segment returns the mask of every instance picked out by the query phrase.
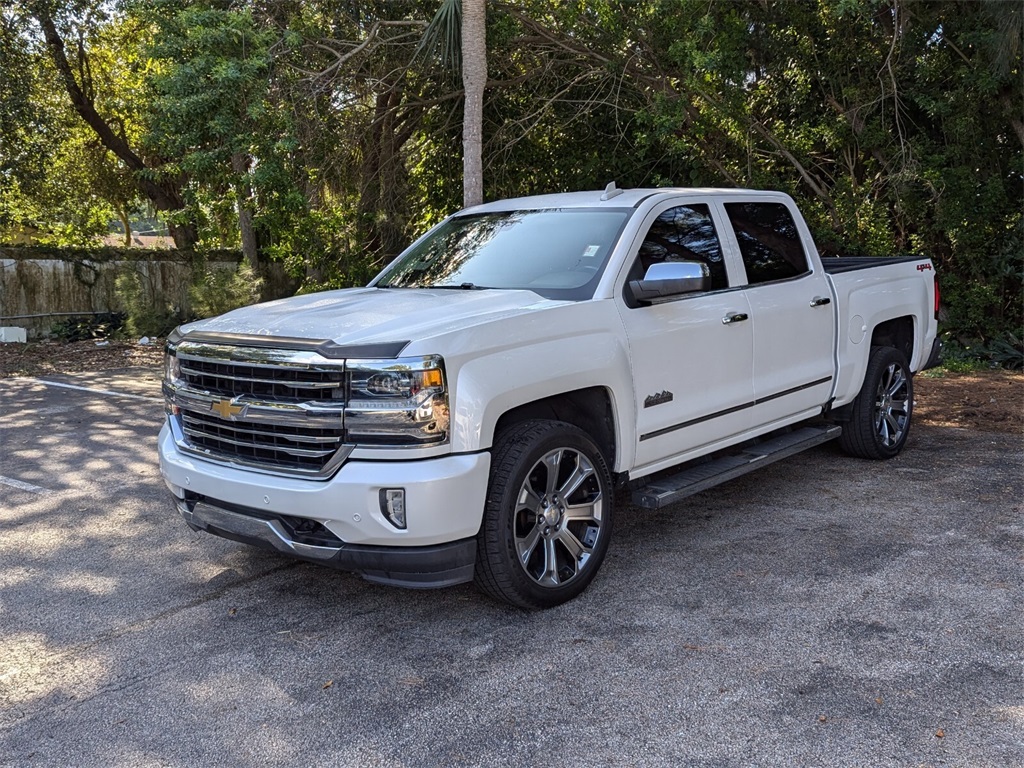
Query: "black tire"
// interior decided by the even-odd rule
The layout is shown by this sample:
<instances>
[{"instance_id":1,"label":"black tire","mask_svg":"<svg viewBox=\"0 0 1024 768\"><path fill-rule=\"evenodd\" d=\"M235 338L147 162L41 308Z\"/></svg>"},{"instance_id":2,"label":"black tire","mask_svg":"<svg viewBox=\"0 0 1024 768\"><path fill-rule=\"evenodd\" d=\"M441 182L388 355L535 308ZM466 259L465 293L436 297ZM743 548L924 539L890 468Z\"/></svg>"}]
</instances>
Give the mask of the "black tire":
<instances>
[{"instance_id":1,"label":"black tire","mask_svg":"<svg viewBox=\"0 0 1024 768\"><path fill-rule=\"evenodd\" d=\"M492 597L525 608L549 608L578 596L591 583L603 560L611 536L614 500L611 475L601 451L584 431L563 422L534 420L517 424L498 435L492 453L491 468L483 522L478 537L475 580L479 588Z\"/></svg>"},{"instance_id":2,"label":"black tire","mask_svg":"<svg viewBox=\"0 0 1024 768\"><path fill-rule=\"evenodd\" d=\"M893 458L903 449L910 430L913 408L913 383L911 371L903 353L893 347L872 347L863 385L853 404L849 423L844 424L840 440L841 447L849 454L860 458L880 460Z\"/></svg>"}]
</instances>

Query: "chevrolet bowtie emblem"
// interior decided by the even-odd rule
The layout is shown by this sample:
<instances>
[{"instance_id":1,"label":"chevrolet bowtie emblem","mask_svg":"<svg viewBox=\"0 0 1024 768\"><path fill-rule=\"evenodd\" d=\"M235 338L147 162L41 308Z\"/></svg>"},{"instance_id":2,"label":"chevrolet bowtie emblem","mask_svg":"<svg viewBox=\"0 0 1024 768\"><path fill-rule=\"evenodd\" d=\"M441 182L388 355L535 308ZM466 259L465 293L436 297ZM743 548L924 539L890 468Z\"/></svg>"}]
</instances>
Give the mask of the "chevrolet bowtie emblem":
<instances>
[{"instance_id":1,"label":"chevrolet bowtie emblem","mask_svg":"<svg viewBox=\"0 0 1024 768\"><path fill-rule=\"evenodd\" d=\"M212 411L218 415L223 419L231 419L240 414L245 410L245 406L232 403L230 400L220 400L212 403L210 407Z\"/></svg>"}]
</instances>

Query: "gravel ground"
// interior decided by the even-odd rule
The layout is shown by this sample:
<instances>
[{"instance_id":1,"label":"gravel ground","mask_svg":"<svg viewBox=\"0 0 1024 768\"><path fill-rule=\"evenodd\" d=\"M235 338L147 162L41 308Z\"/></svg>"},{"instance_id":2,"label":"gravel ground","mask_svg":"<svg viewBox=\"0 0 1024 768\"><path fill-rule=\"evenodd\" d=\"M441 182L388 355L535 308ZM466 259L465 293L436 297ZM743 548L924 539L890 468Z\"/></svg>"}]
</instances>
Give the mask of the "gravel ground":
<instances>
[{"instance_id":1,"label":"gravel ground","mask_svg":"<svg viewBox=\"0 0 1024 768\"><path fill-rule=\"evenodd\" d=\"M1020 435L917 424L903 455L883 464L848 459L829 444L655 513L621 504L609 558L594 584L579 600L549 611L529 614L494 603L467 586L430 593L376 587L353 577L187 530L174 512L155 465L155 437L161 418L156 372L149 367L46 378L50 381L134 394L136 398L105 396L18 377L0 382L0 477L0 529L0 766L178 766L207 765L470 766L582 765L660 766L1024 766L1024 463Z\"/></svg>"}]
</instances>

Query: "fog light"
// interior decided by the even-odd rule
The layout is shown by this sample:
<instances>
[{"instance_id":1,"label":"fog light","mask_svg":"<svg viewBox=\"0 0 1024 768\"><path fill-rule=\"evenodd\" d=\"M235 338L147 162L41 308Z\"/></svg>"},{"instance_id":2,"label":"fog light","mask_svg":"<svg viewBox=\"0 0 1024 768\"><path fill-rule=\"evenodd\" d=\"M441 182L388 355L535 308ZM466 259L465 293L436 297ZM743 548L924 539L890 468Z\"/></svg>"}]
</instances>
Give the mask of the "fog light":
<instances>
[{"instance_id":1,"label":"fog light","mask_svg":"<svg viewBox=\"0 0 1024 768\"><path fill-rule=\"evenodd\" d=\"M406 529L406 517L405 490L401 488L395 489L381 489L379 492L379 502L381 511L385 518L398 529Z\"/></svg>"}]
</instances>

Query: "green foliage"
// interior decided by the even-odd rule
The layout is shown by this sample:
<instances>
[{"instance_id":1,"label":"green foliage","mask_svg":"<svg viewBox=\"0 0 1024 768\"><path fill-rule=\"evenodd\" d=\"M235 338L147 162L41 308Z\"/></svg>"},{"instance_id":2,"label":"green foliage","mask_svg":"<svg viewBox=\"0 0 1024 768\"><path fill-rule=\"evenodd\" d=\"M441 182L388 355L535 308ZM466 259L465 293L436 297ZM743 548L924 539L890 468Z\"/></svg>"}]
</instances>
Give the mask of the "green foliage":
<instances>
[{"instance_id":1,"label":"green foliage","mask_svg":"<svg viewBox=\"0 0 1024 768\"><path fill-rule=\"evenodd\" d=\"M180 315L169 305L153 298L156 292L151 289L147 290L140 272L129 268L115 279L115 293L125 312L124 330L132 337L151 336L164 337L181 321Z\"/></svg>"},{"instance_id":2,"label":"green foliage","mask_svg":"<svg viewBox=\"0 0 1024 768\"><path fill-rule=\"evenodd\" d=\"M192 314L195 318L204 318L219 315L234 309L255 303L259 300L263 281L257 277L250 266L243 261L235 271L206 269L200 274L199 279L189 287L189 292Z\"/></svg>"},{"instance_id":3,"label":"green foliage","mask_svg":"<svg viewBox=\"0 0 1024 768\"><path fill-rule=\"evenodd\" d=\"M153 69L146 82L149 89L149 131L146 142L154 150L176 159L177 168L199 182L212 183L232 181L231 154L250 151L268 114L267 96L271 63L269 47L276 38L273 31L259 27L249 9L234 10L224 6L166 0L151 0L135 5L138 15L156 27L148 49Z\"/></svg>"},{"instance_id":4,"label":"green foliage","mask_svg":"<svg viewBox=\"0 0 1024 768\"><path fill-rule=\"evenodd\" d=\"M149 151L167 159L164 171L191 180L185 188L187 208L180 214L198 225L201 247L230 247L239 243L238 205L251 210L259 204L259 189L253 190L253 168L278 162L272 146L278 131L273 110L267 99L270 86L271 58L268 47L277 38L274 31L259 27L250 9L236 9L222 4L171 0L140 0L131 5L134 16L153 31L145 47L150 66L143 88L146 95L146 131L142 141Z\"/></svg>"},{"instance_id":5,"label":"green foliage","mask_svg":"<svg viewBox=\"0 0 1024 768\"><path fill-rule=\"evenodd\" d=\"M79 119L71 106L56 69L41 40L19 26L28 17L14 13L0 29L0 133L0 241L11 241L30 235L35 242L58 245L85 245L107 231L109 221L116 215L133 212L138 207L138 194L129 171L99 143L95 133ZM87 57L73 49L68 53L84 75L90 100L112 118L122 135L129 136L137 132L131 97L138 82L138 57L133 55L134 31L124 17L78 27L82 49L90 51Z\"/></svg>"},{"instance_id":6,"label":"green foliage","mask_svg":"<svg viewBox=\"0 0 1024 768\"><path fill-rule=\"evenodd\" d=\"M993 363L1007 369L1020 370L1024 367L1024 342L1021 338L1010 332L1006 332L991 343L988 356Z\"/></svg>"},{"instance_id":7,"label":"green foliage","mask_svg":"<svg viewBox=\"0 0 1024 768\"><path fill-rule=\"evenodd\" d=\"M102 314L68 318L57 322L51 326L50 333L59 340L67 342L73 342L94 339L105 339L116 335L123 329L126 318L124 313L115 312Z\"/></svg>"},{"instance_id":8,"label":"green foliage","mask_svg":"<svg viewBox=\"0 0 1024 768\"><path fill-rule=\"evenodd\" d=\"M1021 370L1024 366L1024 339L1011 332L1003 332L997 337L987 341L957 338L948 333L944 335L943 367L949 371L964 372L989 368L1004 368L1010 370Z\"/></svg>"},{"instance_id":9,"label":"green foliage","mask_svg":"<svg viewBox=\"0 0 1024 768\"><path fill-rule=\"evenodd\" d=\"M847 0L842 3L720 3L676 2L650 5L656 25L637 14L634 28L624 20L621 47L628 36L639 44L658 85L638 115L648 152L663 151L670 160L670 178L678 183L745 186L782 189L795 195L825 252L879 255L912 251L930 256L938 263L946 310L944 325L960 343L994 360L997 339L1023 336L1021 201L1024 197L1024 106L1020 52L1024 12L1018 2L959 2L892 4L869 0Z\"/></svg>"},{"instance_id":10,"label":"green foliage","mask_svg":"<svg viewBox=\"0 0 1024 768\"><path fill-rule=\"evenodd\" d=\"M436 56L443 67L456 74L461 66L462 45L461 34L462 12L462 0L440 0L437 10L424 32L416 51L416 55Z\"/></svg>"},{"instance_id":11,"label":"green foliage","mask_svg":"<svg viewBox=\"0 0 1024 768\"><path fill-rule=\"evenodd\" d=\"M1024 75L1021 70L1024 6L1013 0L762 2L758 0L569 0L559 3L527 1L487 5L488 82L484 118L486 198L597 188L614 179L622 186L742 186L785 190L797 199L823 251L838 254L921 253L936 260L944 297L943 329L957 358L1013 365L1024 331ZM112 125L144 150L153 180L181 183L188 205L171 220L198 226L201 246L237 247L243 212L251 213L260 257L279 260L310 289L362 284L409 241L461 205L462 97L451 63L458 47L455 0L355 0L351 2L225 3L218 0L130 0L124 4L64 3L60 23L84 48L70 57L91 79L91 96ZM71 110L35 30L14 12L0 28L0 234L35 228L53 243L83 242L136 204L130 175L103 150Z\"/></svg>"}]
</instances>

